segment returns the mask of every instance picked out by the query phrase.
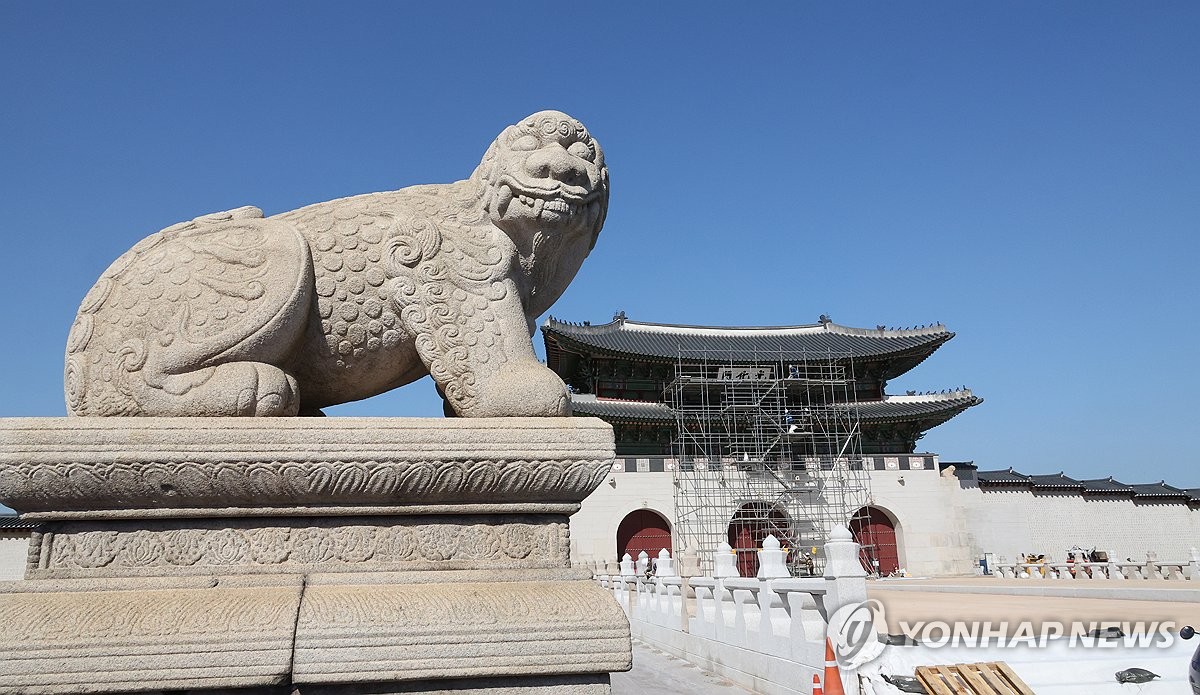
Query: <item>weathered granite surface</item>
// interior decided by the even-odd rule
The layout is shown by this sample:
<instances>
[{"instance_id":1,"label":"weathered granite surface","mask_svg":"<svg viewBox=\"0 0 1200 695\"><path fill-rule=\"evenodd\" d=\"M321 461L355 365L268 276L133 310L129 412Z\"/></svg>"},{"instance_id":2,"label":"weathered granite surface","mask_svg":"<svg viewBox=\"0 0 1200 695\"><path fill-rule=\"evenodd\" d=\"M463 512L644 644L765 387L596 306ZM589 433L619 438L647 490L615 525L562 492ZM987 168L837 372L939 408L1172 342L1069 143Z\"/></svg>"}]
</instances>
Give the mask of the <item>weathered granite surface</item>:
<instances>
[{"instance_id":1,"label":"weathered granite surface","mask_svg":"<svg viewBox=\"0 0 1200 695\"><path fill-rule=\"evenodd\" d=\"M447 419L46 418L0 420L0 501L41 520L44 530L32 539L27 581L0 583L0 693L46 694L184 691L213 694L237 687L244 695L434 693L608 693L608 673L632 666L628 624L613 598L570 564L567 518L603 479L613 460L612 428L598 420L579 418Z\"/></svg>"},{"instance_id":2,"label":"weathered granite surface","mask_svg":"<svg viewBox=\"0 0 1200 695\"><path fill-rule=\"evenodd\" d=\"M341 198L269 217L253 206L202 216L150 235L114 262L84 297L67 341L64 388L69 413L88 416L284 416L315 413L320 407L369 397L431 374L449 407L462 417L570 415L568 392L560 378L537 361L530 338L535 321L563 292L594 244L606 216L609 188L603 151L580 122L561 112L542 110L505 129L489 147L468 180Z\"/></svg>"},{"instance_id":3,"label":"weathered granite surface","mask_svg":"<svg viewBox=\"0 0 1200 695\"><path fill-rule=\"evenodd\" d=\"M204 515L346 514L366 505L373 514L386 513L384 507L438 509L440 505L473 505L472 510L575 511L579 502L599 484L613 455L612 427L594 418L500 418L494 419L346 418L12 418L0 420L0 500L31 518L179 516L181 509L204 510Z\"/></svg>"}]
</instances>

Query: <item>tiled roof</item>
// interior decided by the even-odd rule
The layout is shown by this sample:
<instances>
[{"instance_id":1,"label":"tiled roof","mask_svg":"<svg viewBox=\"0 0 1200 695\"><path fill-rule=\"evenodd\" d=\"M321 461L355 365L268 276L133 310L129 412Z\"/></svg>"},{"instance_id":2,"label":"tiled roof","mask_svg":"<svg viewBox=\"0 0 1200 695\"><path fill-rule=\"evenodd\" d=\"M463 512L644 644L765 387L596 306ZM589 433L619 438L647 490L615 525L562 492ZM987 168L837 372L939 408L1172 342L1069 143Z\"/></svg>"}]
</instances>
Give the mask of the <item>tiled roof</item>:
<instances>
[{"instance_id":1,"label":"tiled roof","mask_svg":"<svg viewBox=\"0 0 1200 695\"><path fill-rule=\"evenodd\" d=\"M1072 489L1082 491L1084 488L1082 482L1066 476L1061 471L1057 474L1037 475L1032 475L1028 476L1032 488Z\"/></svg>"},{"instance_id":2,"label":"tiled roof","mask_svg":"<svg viewBox=\"0 0 1200 695\"><path fill-rule=\"evenodd\" d=\"M1001 470L977 471L977 478L980 484L1007 485L1027 485L1031 482L1028 476L1016 472L1011 468Z\"/></svg>"},{"instance_id":3,"label":"tiled roof","mask_svg":"<svg viewBox=\"0 0 1200 695\"><path fill-rule=\"evenodd\" d=\"M1160 481L1156 483L1146 484L1134 484L1129 486L1133 491L1133 498L1170 498L1189 499L1189 493L1182 489L1165 484L1165 481Z\"/></svg>"},{"instance_id":4,"label":"tiled roof","mask_svg":"<svg viewBox=\"0 0 1200 695\"><path fill-rule=\"evenodd\" d=\"M652 357L673 360L684 357L730 360L737 362L774 361L792 359L852 356L856 359L918 354L926 356L955 335L940 324L912 329L866 329L844 326L828 321L809 325L762 327L721 327L674 325L631 321L619 315L611 323L596 326L566 322L550 317L541 328L544 334L602 351L624 355Z\"/></svg>"},{"instance_id":5,"label":"tiled roof","mask_svg":"<svg viewBox=\"0 0 1200 695\"><path fill-rule=\"evenodd\" d=\"M1083 486L1083 492L1087 493L1104 494L1122 494L1129 495L1132 491L1130 486L1115 480L1111 477L1096 479L1089 479L1080 481Z\"/></svg>"},{"instance_id":6,"label":"tiled roof","mask_svg":"<svg viewBox=\"0 0 1200 695\"><path fill-rule=\"evenodd\" d=\"M599 399L593 394L572 394L571 398L574 414L578 416L592 416L615 420L658 421L675 423L675 412L664 403L656 403L609 399Z\"/></svg>"},{"instance_id":7,"label":"tiled roof","mask_svg":"<svg viewBox=\"0 0 1200 695\"><path fill-rule=\"evenodd\" d=\"M928 419L934 417L945 421L967 408L982 402L980 398L973 396L968 389L953 392L907 396L888 396L882 401L858 403L860 421L867 425ZM667 404L603 398L599 399L593 394L572 394L573 411L578 415L587 415L616 420L655 421L675 421L675 413Z\"/></svg>"},{"instance_id":8,"label":"tiled roof","mask_svg":"<svg viewBox=\"0 0 1200 695\"><path fill-rule=\"evenodd\" d=\"M900 396L885 396L884 400L861 402L857 404L860 418L863 422L870 423L909 421L937 417L947 420L968 408L983 402L981 398L974 396L968 388L941 393L908 395Z\"/></svg>"},{"instance_id":9,"label":"tiled roof","mask_svg":"<svg viewBox=\"0 0 1200 695\"><path fill-rule=\"evenodd\" d=\"M15 529L19 530L30 529L30 530L38 528L38 524L29 521L25 521L14 515L0 515L0 529Z\"/></svg>"},{"instance_id":10,"label":"tiled roof","mask_svg":"<svg viewBox=\"0 0 1200 695\"><path fill-rule=\"evenodd\" d=\"M1110 494L1146 500L1151 499L1174 500L1193 503L1200 502L1200 488L1186 489L1176 488L1162 481L1146 484L1125 484L1111 477L1096 479L1076 480L1061 473L1044 475L1027 475L1008 469L977 472L977 480L981 486L1027 486L1031 489L1053 489L1077 491L1083 494Z\"/></svg>"}]
</instances>

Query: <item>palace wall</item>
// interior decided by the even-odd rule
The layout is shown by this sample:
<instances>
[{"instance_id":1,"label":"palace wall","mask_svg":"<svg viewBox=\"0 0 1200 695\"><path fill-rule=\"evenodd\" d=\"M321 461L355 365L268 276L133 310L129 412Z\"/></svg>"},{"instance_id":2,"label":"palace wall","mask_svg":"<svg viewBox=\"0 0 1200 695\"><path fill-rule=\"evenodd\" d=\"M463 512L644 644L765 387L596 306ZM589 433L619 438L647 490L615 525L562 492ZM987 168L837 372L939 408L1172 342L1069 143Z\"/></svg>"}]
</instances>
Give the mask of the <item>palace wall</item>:
<instances>
[{"instance_id":1,"label":"palace wall","mask_svg":"<svg viewBox=\"0 0 1200 695\"><path fill-rule=\"evenodd\" d=\"M1145 561L1147 552L1154 552L1161 561L1187 561L1192 547L1200 547L1200 508L1183 503L1141 503L1127 498L1035 493L1025 490L980 489L967 474L962 481L950 471L926 470L876 470L871 472L872 505L883 509L895 523L900 564L912 577L976 574L980 557L989 552L1013 562L1022 553L1046 554L1051 559L1062 561L1071 546L1104 550L1115 560ZM618 459L608 479L582 504L582 509L570 519L572 559L581 565L597 561L616 561L616 530L622 519L636 509L651 509L673 523L675 516L673 473L637 471L632 459Z\"/></svg>"},{"instance_id":2,"label":"palace wall","mask_svg":"<svg viewBox=\"0 0 1200 695\"><path fill-rule=\"evenodd\" d=\"M1183 503L1141 503L1126 498L1034 493L1023 490L998 490L968 488L960 490L959 497L974 538L973 556L991 552L1015 562L1022 553L1045 554L1054 560L1065 561L1067 550L1073 546L1108 551L1111 560L1146 561L1146 552L1154 552L1162 561L1187 561L1192 547L1200 547L1200 510Z\"/></svg>"}]
</instances>

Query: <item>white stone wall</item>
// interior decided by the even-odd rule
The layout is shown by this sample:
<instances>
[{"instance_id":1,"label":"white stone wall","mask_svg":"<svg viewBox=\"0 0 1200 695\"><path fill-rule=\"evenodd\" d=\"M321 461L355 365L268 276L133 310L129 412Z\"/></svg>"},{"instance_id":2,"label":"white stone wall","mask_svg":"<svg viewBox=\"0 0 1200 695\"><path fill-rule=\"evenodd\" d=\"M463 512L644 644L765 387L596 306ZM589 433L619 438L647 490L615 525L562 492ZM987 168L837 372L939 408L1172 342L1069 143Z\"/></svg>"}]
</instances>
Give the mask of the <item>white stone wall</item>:
<instances>
[{"instance_id":1,"label":"white stone wall","mask_svg":"<svg viewBox=\"0 0 1200 695\"><path fill-rule=\"evenodd\" d=\"M23 579L28 554L30 533L28 531L0 530L0 581Z\"/></svg>"},{"instance_id":2,"label":"white stone wall","mask_svg":"<svg viewBox=\"0 0 1200 695\"><path fill-rule=\"evenodd\" d=\"M1106 550L1114 560L1144 561L1148 551L1157 553L1158 559L1165 561L1187 561L1190 547L1200 547L1200 511L1179 503L1161 504L1135 503L1128 499L1072 495L1033 494L1027 491L999 491L992 489L963 489L959 495L974 537L974 553L993 552L1014 562L1021 553L1046 554L1051 560L1066 560L1066 551L1073 546Z\"/></svg>"},{"instance_id":3,"label":"white stone wall","mask_svg":"<svg viewBox=\"0 0 1200 695\"><path fill-rule=\"evenodd\" d=\"M638 509L648 509L658 513L671 524L673 538L675 517L673 472L654 473L650 472L629 473L614 469L607 480L583 502L581 510L572 516L570 521L571 555L573 562L585 564L598 560L605 561L616 560L616 535L619 524L626 515Z\"/></svg>"},{"instance_id":4,"label":"white stone wall","mask_svg":"<svg viewBox=\"0 0 1200 695\"><path fill-rule=\"evenodd\" d=\"M900 565L912 576L942 576L974 573L977 562L971 543L971 533L961 503L960 482L952 476L942 476L935 470L913 471L873 471L871 477L871 491L874 505L888 512L896 522L897 538Z\"/></svg>"},{"instance_id":5,"label":"white stone wall","mask_svg":"<svg viewBox=\"0 0 1200 695\"><path fill-rule=\"evenodd\" d=\"M871 472L872 503L888 512L896 522L900 564L913 576L941 576L975 574L979 559L988 551L1012 561L1021 553L1043 553L1053 560L1064 560L1067 549L1075 545L1109 551L1112 559L1144 561L1149 550L1163 561L1187 561L1191 546L1200 547L1200 511L1179 503L1144 504L1121 498L1085 497L1077 494L1051 495L966 487L955 477L930 470ZM637 509L651 509L673 523L675 519L673 473L626 472L621 458L607 481L583 503L581 510L570 519L573 561L586 564L596 560L615 560L615 535L623 516Z\"/></svg>"}]
</instances>

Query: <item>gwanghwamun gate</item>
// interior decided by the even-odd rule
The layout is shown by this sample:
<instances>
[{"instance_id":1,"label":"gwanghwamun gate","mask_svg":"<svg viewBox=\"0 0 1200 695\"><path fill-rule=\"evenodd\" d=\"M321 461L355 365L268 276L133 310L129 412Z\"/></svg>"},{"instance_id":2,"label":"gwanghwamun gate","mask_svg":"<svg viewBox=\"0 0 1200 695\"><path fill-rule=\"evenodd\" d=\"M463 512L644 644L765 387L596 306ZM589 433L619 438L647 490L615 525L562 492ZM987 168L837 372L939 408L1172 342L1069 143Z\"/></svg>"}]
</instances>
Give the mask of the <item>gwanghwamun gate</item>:
<instances>
[{"instance_id":1,"label":"gwanghwamun gate","mask_svg":"<svg viewBox=\"0 0 1200 695\"><path fill-rule=\"evenodd\" d=\"M788 549L787 561L794 577L822 572L822 548L834 526L847 524L860 544L863 566L872 575L943 576L989 573L1028 559L1049 562L1108 562L1177 567L1186 574L1200 534L1200 488L1182 489L1165 482L1138 479L1136 470L1114 471L1114 476L1080 481L1054 471L1023 470L1018 445L1004 468L982 470L969 461L947 461L919 446L924 433L984 402L967 388L889 395L887 383L916 368L955 335L941 324L907 329L847 327L822 316L817 324L781 327L703 327L634 321L620 313L603 326L549 319L541 326L549 366L571 386L574 415L599 417L615 427L617 457L610 476L571 519L572 561L612 574L623 555L656 557L661 549L698 555L704 572L712 572L712 557L726 542L736 554L741 576L754 576L763 539L772 534Z\"/></svg>"}]
</instances>

